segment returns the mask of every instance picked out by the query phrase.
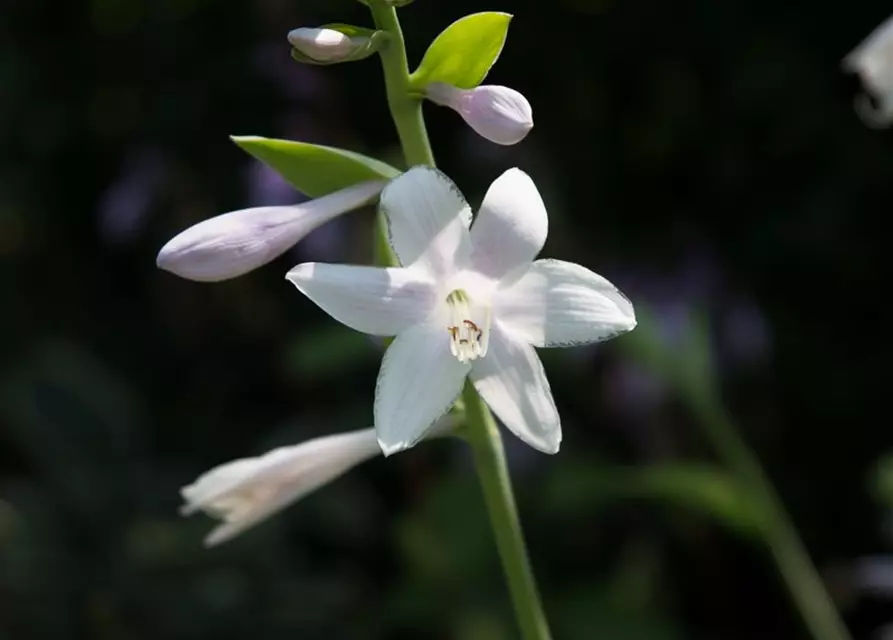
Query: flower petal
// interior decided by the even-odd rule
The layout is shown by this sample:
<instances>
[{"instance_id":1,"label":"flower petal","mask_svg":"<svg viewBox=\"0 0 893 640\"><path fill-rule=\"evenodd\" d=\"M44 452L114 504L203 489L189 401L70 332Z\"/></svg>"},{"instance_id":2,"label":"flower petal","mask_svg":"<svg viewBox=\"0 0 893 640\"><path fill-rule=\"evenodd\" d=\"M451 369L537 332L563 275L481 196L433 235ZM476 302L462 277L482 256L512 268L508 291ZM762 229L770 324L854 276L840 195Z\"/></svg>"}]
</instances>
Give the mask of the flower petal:
<instances>
[{"instance_id":1,"label":"flower petal","mask_svg":"<svg viewBox=\"0 0 893 640\"><path fill-rule=\"evenodd\" d=\"M528 175L515 167L504 173L491 184L471 229L473 269L497 281L502 279L512 272L529 266L543 247L548 233L548 218L545 206L535 185Z\"/></svg>"},{"instance_id":2,"label":"flower petal","mask_svg":"<svg viewBox=\"0 0 893 640\"><path fill-rule=\"evenodd\" d=\"M424 323L415 326L398 335L385 354L377 381L374 411L376 429L380 446L386 456L414 446L429 430L436 421L448 411L459 394L471 365L460 363L450 352L449 334L444 326L432 323Z\"/></svg>"},{"instance_id":3,"label":"flower petal","mask_svg":"<svg viewBox=\"0 0 893 640\"><path fill-rule=\"evenodd\" d=\"M185 278L202 282L216 282L240 276L275 259L317 227L341 214L366 204L382 190L385 181L367 181L298 205L285 207L259 207L230 212L203 221L178 234L161 249L155 261L158 267Z\"/></svg>"},{"instance_id":4,"label":"flower petal","mask_svg":"<svg viewBox=\"0 0 893 640\"><path fill-rule=\"evenodd\" d=\"M488 352L484 358L474 362L470 376L478 392L508 429L532 447L549 454L555 454L559 449L561 438L560 419L551 393L551 389L539 358L533 348L497 325L493 325Z\"/></svg>"},{"instance_id":5,"label":"flower petal","mask_svg":"<svg viewBox=\"0 0 893 640\"><path fill-rule=\"evenodd\" d=\"M518 281L506 288L498 290L494 298L494 315L517 335L534 346L543 347L569 346L608 340L631 330L636 326L635 313L631 302L608 280L577 264L556 260L538 260Z\"/></svg>"},{"instance_id":6,"label":"flower petal","mask_svg":"<svg viewBox=\"0 0 893 640\"><path fill-rule=\"evenodd\" d=\"M392 336L425 319L433 308L435 303L434 287L425 273L413 268L385 268L319 263L304 263L293 268L286 276L299 290L335 319L356 330L373 335Z\"/></svg>"},{"instance_id":7,"label":"flower petal","mask_svg":"<svg viewBox=\"0 0 893 640\"><path fill-rule=\"evenodd\" d=\"M452 181L442 173L433 168L420 166L413 168L391 181L382 192L380 206L388 225L390 243L402 265L406 266L419 264L438 277L449 274L466 263L471 249L467 231L471 218L471 210L461 193Z\"/></svg>"}]
</instances>

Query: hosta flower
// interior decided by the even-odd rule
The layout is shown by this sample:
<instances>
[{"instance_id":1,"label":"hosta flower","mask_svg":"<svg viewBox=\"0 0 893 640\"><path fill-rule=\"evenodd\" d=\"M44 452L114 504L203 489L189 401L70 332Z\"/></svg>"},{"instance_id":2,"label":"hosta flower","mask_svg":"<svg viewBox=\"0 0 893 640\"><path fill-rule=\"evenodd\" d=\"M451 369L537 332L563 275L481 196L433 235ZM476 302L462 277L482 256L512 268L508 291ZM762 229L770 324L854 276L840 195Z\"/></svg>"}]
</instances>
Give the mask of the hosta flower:
<instances>
[{"instance_id":1,"label":"hosta flower","mask_svg":"<svg viewBox=\"0 0 893 640\"><path fill-rule=\"evenodd\" d=\"M180 491L186 503L181 509L182 515L189 515L201 510L224 521L204 541L209 546L225 542L341 475L361 462L381 453L372 428L314 439L297 445L277 448L261 456L240 459L215 467Z\"/></svg>"},{"instance_id":2,"label":"hosta flower","mask_svg":"<svg viewBox=\"0 0 893 640\"><path fill-rule=\"evenodd\" d=\"M341 214L371 202L382 191L385 181L366 181L311 201L292 206L259 207L230 212L203 221L178 234L160 250L156 262L158 267L187 279L206 282L220 281L240 276L277 258L317 227Z\"/></svg>"},{"instance_id":3,"label":"hosta flower","mask_svg":"<svg viewBox=\"0 0 893 640\"><path fill-rule=\"evenodd\" d=\"M844 68L859 75L867 93L875 100L877 106L873 105L867 94L859 96L856 105L860 114L867 124L877 127L886 127L893 119L893 18L890 18L877 28L855 49L843 60Z\"/></svg>"},{"instance_id":4,"label":"hosta flower","mask_svg":"<svg viewBox=\"0 0 893 640\"><path fill-rule=\"evenodd\" d=\"M385 354L377 382L374 411L378 441L386 455L411 447L454 402L468 375L476 389L506 426L531 446L548 453L556 453L561 439L560 421L543 367L533 347L569 346L606 340L633 329L636 323L632 305L609 281L579 265L558 260L535 260L546 239L548 222L544 204L532 180L519 169L509 170L492 184L470 229L471 209L453 183L443 174L431 168L416 167L389 183L381 195L381 209L388 220L391 244L403 267L385 268L309 263L296 266L287 276L304 294L340 322L365 333L396 337Z\"/></svg>"},{"instance_id":5,"label":"hosta flower","mask_svg":"<svg viewBox=\"0 0 893 640\"><path fill-rule=\"evenodd\" d=\"M532 109L528 101L520 92L504 86L484 85L468 90L461 89L441 82L435 82L426 86L426 97L437 104L450 107L460 114L469 126L482 137L501 145L512 145L521 141L533 127Z\"/></svg>"}]
</instances>

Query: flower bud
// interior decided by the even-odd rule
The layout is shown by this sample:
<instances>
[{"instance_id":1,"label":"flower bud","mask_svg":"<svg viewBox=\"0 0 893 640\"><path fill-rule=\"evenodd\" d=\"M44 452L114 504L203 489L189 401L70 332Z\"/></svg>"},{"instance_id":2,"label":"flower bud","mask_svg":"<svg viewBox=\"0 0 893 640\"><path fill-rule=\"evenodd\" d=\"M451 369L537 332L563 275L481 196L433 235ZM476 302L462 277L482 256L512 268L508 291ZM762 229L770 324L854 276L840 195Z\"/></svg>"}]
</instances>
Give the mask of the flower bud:
<instances>
[{"instance_id":1,"label":"flower bud","mask_svg":"<svg viewBox=\"0 0 893 640\"><path fill-rule=\"evenodd\" d=\"M381 453L373 428L357 431L317 438L297 445L277 448L261 456L240 459L215 467L181 490L185 503L181 510L182 515L190 515L201 510L224 521L205 538L205 546L212 546L226 541L338 477L356 465Z\"/></svg>"},{"instance_id":2,"label":"flower bud","mask_svg":"<svg viewBox=\"0 0 893 640\"><path fill-rule=\"evenodd\" d=\"M519 92L504 86L485 85L469 90L460 89L444 83L437 82L429 84L426 88L426 95L431 101L454 109L481 136L500 145L513 145L522 140L533 127L532 108L526 98Z\"/></svg>"},{"instance_id":3,"label":"flower bud","mask_svg":"<svg viewBox=\"0 0 893 640\"><path fill-rule=\"evenodd\" d=\"M287 36L288 40L297 52L311 61L319 63L329 63L345 61L351 59L356 52L368 46L370 38L359 36L352 37L336 29L323 27L321 28L300 28L290 31Z\"/></svg>"},{"instance_id":4,"label":"flower bud","mask_svg":"<svg viewBox=\"0 0 893 640\"><path fill-rule=\"evenodd\" d=\"M213 546L225 542L345 473L355 466L382 453L373 427L350 432L316 438L296 445L277 448L260 456L238 459L213 468L199 477L195 482L181 489L181 495L186 503L179 510L184 517L202 511L223 521L205 539L205 546ZM445 436L453 427L453 419L448 415L440 419L428 434L429 438Z\"/></svg>"},{"instance_id":5,"label":"flower bud","mask_svg":"<svg viewBox=\"0 0 893 640\"><path fill-rule=\"evenodd\" d=\"M380 193L387 181L376 180L364 182L299 205L283 207L259 207L230 212L201 222L187 229L168 242L159 252L156 262L158 267L187 279L203 282L216 282L240 276L275 259L316 228L339 215L368 203Z\"/></svg>"},{"instance_id":6,"label":"flower bud","mask_svg":"<svg viewBox=\"0 0 893 640\"><path fill-rule=\"evenodd\" d=\"M844 69L858 74L868 95L862 95L857 98L856 107L859 114L868 125L876 127L887 127L893 118L893 18L890 18L869 35L866 39L843 60ZM873 98L876 104L871 104Z\"/></svg>"}]
</instances>

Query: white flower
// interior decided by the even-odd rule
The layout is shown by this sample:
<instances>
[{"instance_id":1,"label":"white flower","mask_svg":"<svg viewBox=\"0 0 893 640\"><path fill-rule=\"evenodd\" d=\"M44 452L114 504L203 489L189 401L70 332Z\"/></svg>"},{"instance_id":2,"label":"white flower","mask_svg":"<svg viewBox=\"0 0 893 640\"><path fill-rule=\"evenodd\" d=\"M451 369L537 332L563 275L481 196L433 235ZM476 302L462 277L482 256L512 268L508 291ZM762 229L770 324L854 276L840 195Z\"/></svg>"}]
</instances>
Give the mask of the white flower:
<instances>
[{"instance_id":1,"label":"white flower","mask_svg":"<svg viewBox=\"0 0 893 640\"><path fill-rule=\"evenodd\" d=\"M378 180L363 182L314 200L292 206L258 207L231 212L205 220L180 233L166 244L158 254L156 262L158 267L187 279L205 282L221 281L242 275L275 259L316 228L339 215L368 203L380 193L386 182Z\"/></svg>"},{"instance_id":2,"label":"white flower","mask_svg":"<svg viewBox=\"0 0 893 640\"><path fill-rule=\"evenodd\" d=\"M291 45L301 53L313 60L321 62L332 62L346 59L360 47L364 46L368 42L368 38L353 38L337 30L328 28L298 28L289 32L287 38Z\"/></svg>"},{"instance_id":3,"label":"white flower","mask_svg":"<svg viewBox=\"0 0 893 640\"><path fill-rule=\"evenodd\" d=\"M226 541L341 475L361 462L380 454L374 430L370 428L357 431L314 439L297 445L277 448L261 456L240 459L215 467L181 490L181 494L186 503L181 509L182 515L189 515L201 510L224 521L205 538L206 546L212 546Z\"/></svg>"},{"instance_id":4,"label":"white flower","mask_svg":"<svg viewBox=\"0 0 893 640\"><path fill-rule=\"evenodd\" d=\"M886 127L893 118L893 17L891 17L871 33L860 45L844 58L843 63L844 68L859 75L867 92L877 100L878 107L873 106L868 96L860 95L856 104L859 114L869 125L877 127Z\"/></svg>"},{"instance_id":5,"label":"white flower","mask_svg":"<svg viewBox=\"0 0 893 640\"><path fill-rule=\"evenodd\" d=\"M512 145L521 141L533 127L532 108L526 98L516 90L504 86L484 85L467 91L438 81L426 86L426 97L437 104L447 106L457 111L475 132L491 141L501 145Z\"/></svg>"},{"instance_id":6,"label":"white flower","mask_svg":"<svg viewBox=\"0 0 893 640\"><path fill-rule=\"evenodd\" d=\"M548 223L545 207L533 181L519 169L508 170L492 184L470 231L471 210L456 187L442 172L418 166L390 182L381 195L381 209L388 220L391 244L403 267L386 268L309 263L296 266L286 277L326 312L351 328L374 335L397 335L386 352L377 382L374 412L379 443L386 456L413 446L456 399L467 376L504 424L531 446L548 453L556 453L561 439L560 421L545 374L534 347L568 346L606 340L633 329L636 323L632 305L609 281L577 264L554 260L534 260L546 240Z\"/></svg>"}]
</instances>

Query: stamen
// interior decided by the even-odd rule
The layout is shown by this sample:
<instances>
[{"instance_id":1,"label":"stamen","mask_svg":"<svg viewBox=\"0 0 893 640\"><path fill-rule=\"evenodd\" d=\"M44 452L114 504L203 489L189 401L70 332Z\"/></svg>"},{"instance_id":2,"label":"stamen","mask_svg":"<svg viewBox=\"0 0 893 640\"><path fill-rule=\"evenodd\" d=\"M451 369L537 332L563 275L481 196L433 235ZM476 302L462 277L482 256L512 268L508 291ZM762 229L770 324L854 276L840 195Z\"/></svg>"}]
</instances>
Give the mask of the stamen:
<instances>
[{"instance_id":1,"label":"stamen","mask_svg":"<svg viewBox=\"0 0 893 640\"><path fill-rule=\"evenodd\" d=\"M453 356L464 363L486 355L489 329L489 308L485 313L485 322L482 329L471 318L471 302L466 292L461 289L456 289L447 296L447 302L450 314L450 324L447 328L450 335L450 349Z\"/></svg>"}]
</instances>

